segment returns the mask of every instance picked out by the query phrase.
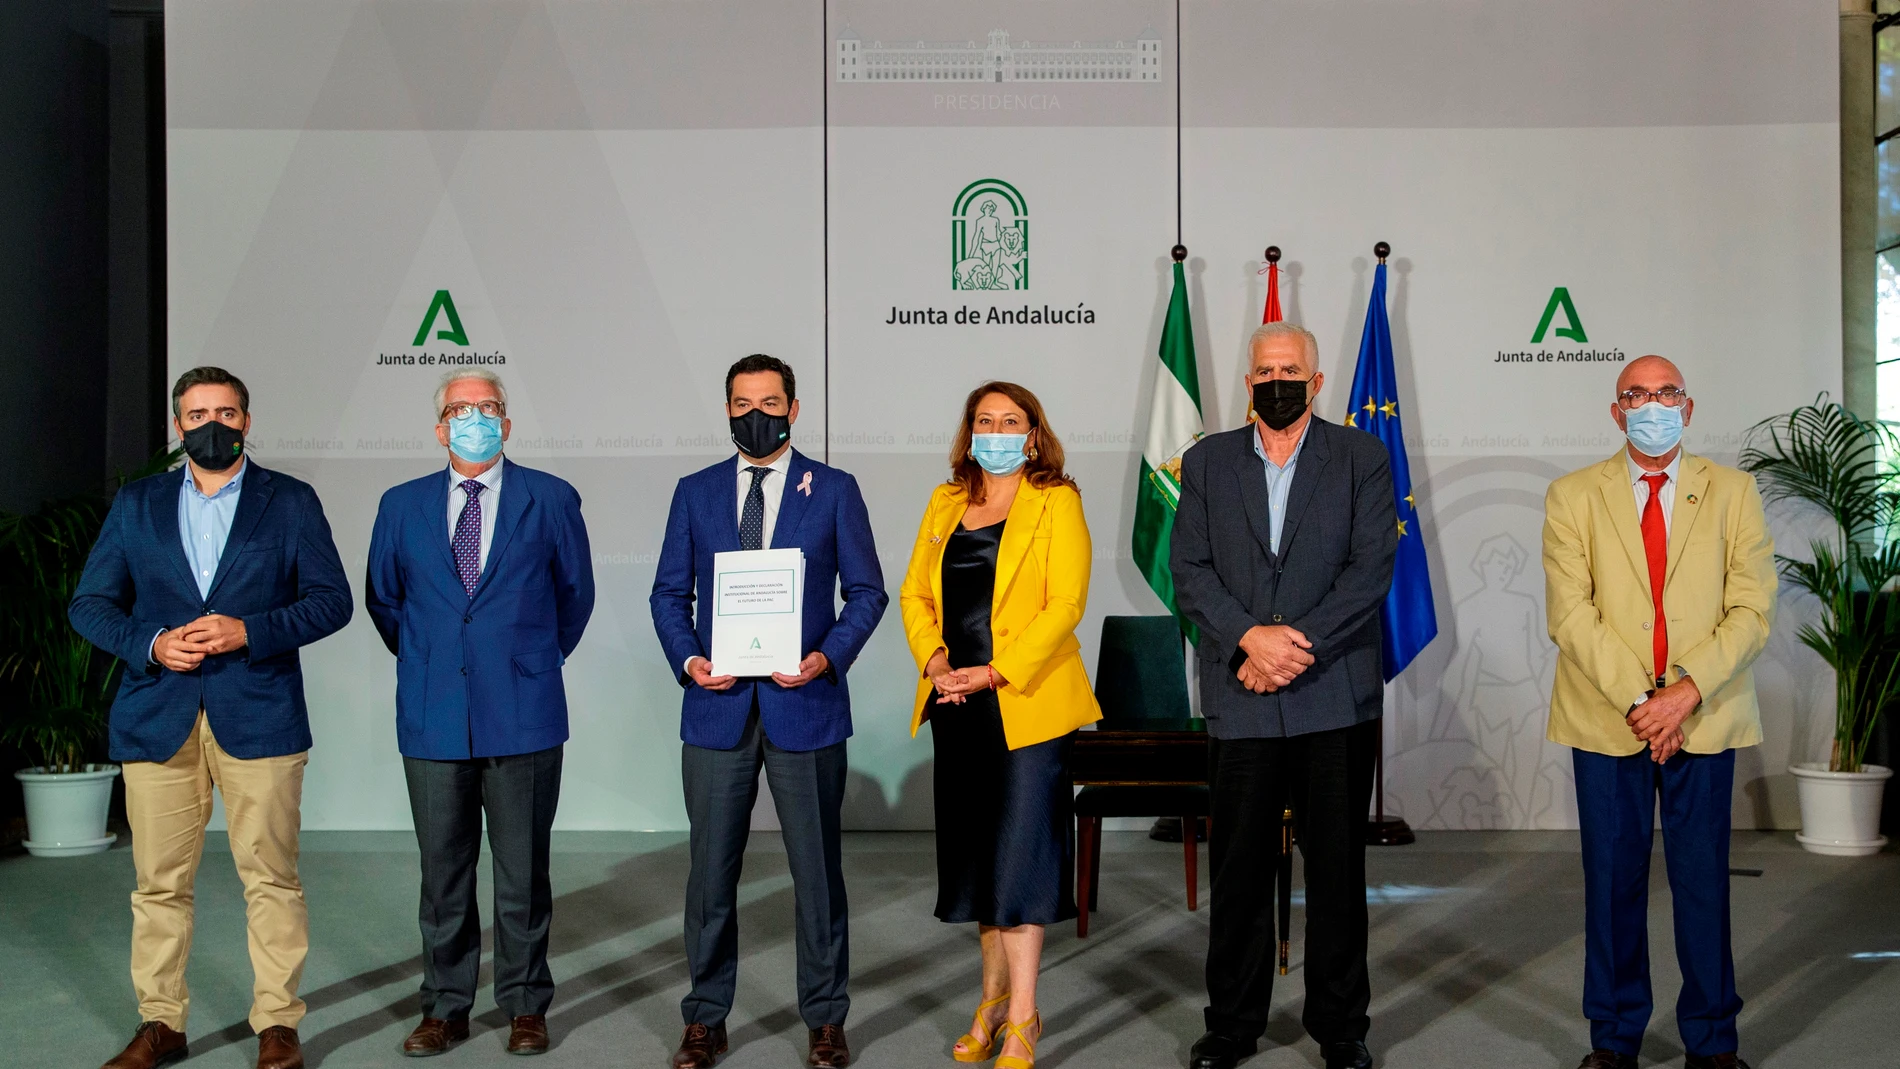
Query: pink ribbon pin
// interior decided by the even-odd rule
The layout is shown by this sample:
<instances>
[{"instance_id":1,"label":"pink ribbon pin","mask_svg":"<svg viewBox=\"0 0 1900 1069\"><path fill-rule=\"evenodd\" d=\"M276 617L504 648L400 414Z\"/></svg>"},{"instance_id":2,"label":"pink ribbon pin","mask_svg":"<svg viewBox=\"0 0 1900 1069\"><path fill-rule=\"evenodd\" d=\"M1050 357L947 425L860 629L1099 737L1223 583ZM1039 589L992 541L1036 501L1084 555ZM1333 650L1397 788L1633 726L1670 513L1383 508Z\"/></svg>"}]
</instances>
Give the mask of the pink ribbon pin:
<instances>
[{"instance_id":1,"label":"pink ribbon pin","mask_svg":"<svg viewBox=\"0 0 1900 1069\"><path fill-rule=\"evenodd\" d=\"M813 472L809 470L804 473L801 482L796 488L808 497L811 495L811 488Z\"/></svg>"}]
</instances>

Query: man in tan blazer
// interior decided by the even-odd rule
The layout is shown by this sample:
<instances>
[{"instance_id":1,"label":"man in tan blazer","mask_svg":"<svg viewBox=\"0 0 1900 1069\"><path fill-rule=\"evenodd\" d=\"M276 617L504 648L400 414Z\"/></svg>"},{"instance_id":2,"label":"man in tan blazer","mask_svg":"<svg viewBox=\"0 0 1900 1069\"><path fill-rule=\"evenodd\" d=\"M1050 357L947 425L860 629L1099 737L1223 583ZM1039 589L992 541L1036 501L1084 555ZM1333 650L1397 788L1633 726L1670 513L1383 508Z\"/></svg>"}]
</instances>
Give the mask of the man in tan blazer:
<instances>
[{"instance_id":1,"label":"man in tan blazer","mask_svg":"<svg viewBox=\"0 0 1900 1069\"><path fill-rule=\"evenodd\" d=\"M1581 1069L1632 1069L1653 1007L1647 956L1647 891L1655 808L1658 794L1683 985L1676 1012L1689 1069L1748 1069L1736 1055L1738 1010L1729 928L1728 850L1735 749L1762 740L1751 666L1770 634L1777 580L1761 499L1751 475L1684 452L1679 441L1695 410L1678 368L1660 356L1645 356L1624 367L1609 411L1629 442L1616 456L1554 481L1547 494L1543 541L1548 629L1560 652L1550 709L1548 739L1573 748L1586 890L1586 970L1583 1010L1591 1022L1592 1050Z\"/></svg>"}]
</instances>

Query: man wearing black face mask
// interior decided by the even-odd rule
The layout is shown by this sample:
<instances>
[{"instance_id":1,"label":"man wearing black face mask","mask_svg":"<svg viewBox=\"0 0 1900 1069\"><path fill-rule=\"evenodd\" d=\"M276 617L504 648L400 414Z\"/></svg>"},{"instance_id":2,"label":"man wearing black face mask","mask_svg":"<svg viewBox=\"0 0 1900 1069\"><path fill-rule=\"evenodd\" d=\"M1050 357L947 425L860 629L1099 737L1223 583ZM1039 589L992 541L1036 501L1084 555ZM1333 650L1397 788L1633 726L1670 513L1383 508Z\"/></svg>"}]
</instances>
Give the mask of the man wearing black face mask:
<instances>
[{"instance_id":1,"label":"man wearing black face mask","mask_svg":"<svg viewBox=\"0 0 1900 1069\"><path fill-rule=\"evenodd\" d=\"M683 784L691 831L684 922L691 989L681 1005L685 1031L671 1064L682 1069L710 1066L728 1048L725 1024L736 988L738 878L761 766L766 772L781 825L794 887L799 1011L809 1030L809 1067L843 1067L851 1059L843 1027L848 1008L847 906L841 870L839 818L847 768L845 741L852 731L845 675L877 624L888 603L864 501L853 477L794 451L789 435L799 413L793 369L773 357L753 354L735 363L726 375L728 421L739 455L682 479L675 491L650 603L661 646L685 689L681 721ZM717 673L710 661L715 552L799 548L805 558L804 657L796 674L742 679Z\"/></svg>"},{"instance_id":2,"label":"man wearing black face mask","mask_svg":"<svg viewBox=\"0 0 1900 1069\"><path fill-rule=\"evenodd\" d=\"M306 1008L296 992L308 947L308 919L297 867L302 776L311 742L298 650L343 628L353 613L351 594L320 504L310 485L260 466L245 456L244 437L251 423L245 384L221 368L199 367L182 374L172 390L175 424L187 457L185 468L129 483L117 493L68 610L75 631L126 665L110 715L110 757L122 763L137 885L132 901L132 974L142 1021L131 1043L105 1069L147 1069L184 1057L188 995L184 978L193 925L193 887L215 786L224 800L234 861L245 888L250 954L255 973L250 1023L259 1036L259 1069L298 1069L304 1064L296 1030Z\"/></svg>"},{"instance_id":3,"label":"man wearing black face mask","mask_svg":"<svg viewBox=\"0 0 1900 1069\"><path fill-rule=\"evenodd\" d=\"M1289 323L1272 323L1253 334L1247 380L1258 423L1205 438L1184 454L1170 563L1180 610L1199 628L1199 681L1210 744L1212 894L1206 1032L1191 1050L1191 1069L1229 1069L1254 1051L1267 1023L1275 952L1273 891L1282 815L1290 803L1297 821L1307 883L1305 1028L1321 1046L1326 1069L1365 1069L1373 1063L1364 1042L1369 1028L1364 836L1382 708L1380 607L1390 585L1398 538L1388 453L1377 437L1321 421L1310 409L1323 384L1313 335Z\"/></svg>"}]
</instances>

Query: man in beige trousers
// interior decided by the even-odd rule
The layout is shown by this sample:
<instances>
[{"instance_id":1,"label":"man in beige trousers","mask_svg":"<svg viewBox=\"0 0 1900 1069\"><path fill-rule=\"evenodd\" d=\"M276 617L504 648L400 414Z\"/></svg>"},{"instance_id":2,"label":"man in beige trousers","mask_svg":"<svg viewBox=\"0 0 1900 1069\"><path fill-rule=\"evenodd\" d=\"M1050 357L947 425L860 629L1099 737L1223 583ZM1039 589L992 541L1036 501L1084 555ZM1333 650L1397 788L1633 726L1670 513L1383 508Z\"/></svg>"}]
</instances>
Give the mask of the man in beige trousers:
<instances>
[{"instance_id":1,"label":"man in beige trousers","mask_svg":"<svg viewBox=\"0 0 1900 1069\"><path fill-rule=\"evenodd\" d=\"M258 1069L301 1069L304 1063L297 1031L306 1007L296 993L308 946L308 919L297 867L302 775L311 743L298 650L344 627L353 612L350 591L319 501L308 484L254 464L245 455L249 394L241 381L220 368L200 367L182 374L172 390L175 425L188 461L183 469L136 481L118 491L69 608L75 630L126 665L111 712L109 754L123 765L135 870L131 972L142 1022L131 1042L106 1069L153 1069L185 1058L189 997L184 975L192 939L194 886L215 787L224 799L232 857L244 885L254 983L250 1023L259 1036Z\"/></svg>"}]
</instances>

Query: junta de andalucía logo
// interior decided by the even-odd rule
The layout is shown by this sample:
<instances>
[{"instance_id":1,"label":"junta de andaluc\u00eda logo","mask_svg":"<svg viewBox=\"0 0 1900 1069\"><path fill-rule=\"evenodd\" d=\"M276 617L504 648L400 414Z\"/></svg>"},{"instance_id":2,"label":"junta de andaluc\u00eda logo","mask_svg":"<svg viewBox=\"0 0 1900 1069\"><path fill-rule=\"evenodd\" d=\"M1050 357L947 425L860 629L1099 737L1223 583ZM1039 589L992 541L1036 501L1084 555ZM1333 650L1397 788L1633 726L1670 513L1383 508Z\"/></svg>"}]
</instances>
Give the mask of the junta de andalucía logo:
<instances>
[{"instance_id":1,"label":"junta de andaluc\u00eda logo","mask_svg":"<svg viewBox=\"0 0 1900 1069\"><path fill-rule=\"evenodd\" d=\"M427 305L410 345L411 349L424 349L420 352L378 353L377 365L428 366L498 365L507 363L503 352L455 351L430 351L425 348L433 340L456 346L470 346L470 339L450 291L438 288Z\"/></svg>"},{"instance_id":2,"label":"junta de andaluc\u00eda logo","mask_svg":"<svg viewBox=\"0 0 1900 1069\"><path fill-rule=\"evenodd\" d=\"M1029 215L1025 199L1017 188L1002 179L986 178L969 183L954 199L951 216L952 290L1029 290L1030 250Z\"/></svg>"}]
</instances>

